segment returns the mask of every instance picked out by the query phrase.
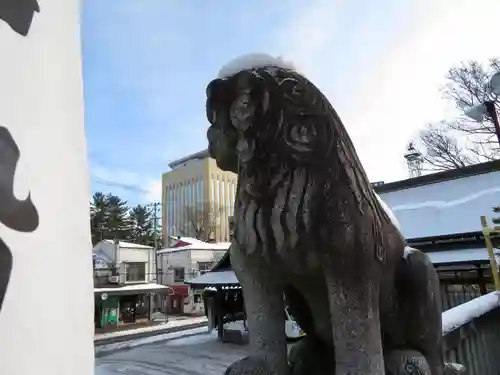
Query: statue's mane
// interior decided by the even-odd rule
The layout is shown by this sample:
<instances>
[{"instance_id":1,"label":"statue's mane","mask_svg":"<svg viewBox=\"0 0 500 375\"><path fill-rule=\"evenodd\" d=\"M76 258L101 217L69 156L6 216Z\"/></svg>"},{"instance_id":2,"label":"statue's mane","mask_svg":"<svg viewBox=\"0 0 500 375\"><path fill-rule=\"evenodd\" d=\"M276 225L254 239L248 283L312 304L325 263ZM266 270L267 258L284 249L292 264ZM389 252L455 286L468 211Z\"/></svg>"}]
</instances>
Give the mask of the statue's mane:
<instances>
[{"instance_id":1,"label":"statue's mane","mask_svg":"<svg viewBox=\"0 0 500 375\"><path fill-rule=\"evenodd\" d=\"M340 118L328 100L314 84L294 70L271 66L249 69L229 79L233 88L236 81L245 75L244 81L251 82L251 89L259 94L252 99L257 102L254 121L244 135L245 141L237 152L251 154L244 163L240 162L238 190L235 217L236 226L235 235L238 242L245 244L244 248L251 252L259 248L288 251L304 238L314 241L336 241L323 228L330 223L344 226L355 225L351 222L367 214L371 221L363 220L361 225L370 226L369 230L374 238L381 238L382 225L390 220L378 201L354 148L351 140ZM377 258L383 260L383 244L375 244Z\"/></svg>"}]
</instances>

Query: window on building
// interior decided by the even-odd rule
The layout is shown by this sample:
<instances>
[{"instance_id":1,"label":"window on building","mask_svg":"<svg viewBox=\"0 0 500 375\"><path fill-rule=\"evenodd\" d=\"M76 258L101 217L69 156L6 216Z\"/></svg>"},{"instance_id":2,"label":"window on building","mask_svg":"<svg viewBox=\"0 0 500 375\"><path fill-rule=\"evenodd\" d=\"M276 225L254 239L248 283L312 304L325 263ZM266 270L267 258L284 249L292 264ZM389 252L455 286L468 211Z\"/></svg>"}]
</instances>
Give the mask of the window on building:
<instances>
[{"instance_id":1,"label":"window on building","mask_svg":"<svg viewBox=\"0 0 500 375\"><path fill-rule=\"evenodd\" d=\"M183 282L185 279L185 269L183 268L174 268L174 282Z\"/></svg>"},{"instance_id":2,"label":"window on building","mask_svg":"<svg viewBox=\"0 0 500 375\"><path fill-rule=\"evenodd\" d=\"M213 267L214 263L212 262L198 262L198 269L201 275L209 271Z\"/></svg>"},{"instance_id":3,"label":"window on building","mask_svg":"<svg viewBox=\"0 0 500 375\"><path fill-rule=\"evenodd\" d=\"M144 262L130 262L126 263L126 281L132 282L137 281L146 281L146 263Z\"/></svg>"}]
</instances>

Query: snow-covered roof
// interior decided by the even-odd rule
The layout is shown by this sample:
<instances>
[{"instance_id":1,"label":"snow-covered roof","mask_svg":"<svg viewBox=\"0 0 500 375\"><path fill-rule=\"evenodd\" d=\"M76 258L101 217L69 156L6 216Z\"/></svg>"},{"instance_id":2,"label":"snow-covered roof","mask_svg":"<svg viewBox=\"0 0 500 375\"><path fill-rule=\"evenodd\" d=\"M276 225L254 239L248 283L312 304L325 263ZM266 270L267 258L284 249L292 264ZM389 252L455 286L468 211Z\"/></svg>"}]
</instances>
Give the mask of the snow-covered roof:
<instances>
[{"instance_id":1,"label":"snow-covered roof","mask_svg":"<svg viewBox=\"0 0 500 375\"><path fill-rule=\"evenodd\" d=\"M489 262L489 257L488 252L486 248L480 248L478 249L470 249L452 250L431 252L427 252L427 254L434 265L447 264L474 262ZM500 252L495 249L496 256L498 264L500 264Z\"/></svg>"},{"instance_id":2,"label":"snow-covered roof","mask_svg":"<svg viewBox=\"0 0 500 375\"><path fill-rule=\"evenodd\" d=\"M170 236L168 237L175 241L179 241L191 244L208 243L205 241L203 241L193 237L177 236Z\"/></svg>"},{"instance_id":3,"label":"snow-covered roof","mask_svg":"<svg viewBox=\"0 0 500 375\"><path fill-rule=\"evenodd\" d=\"M456 176L452 179L440 180L431 183L403 186L404 181L401 182L402 187L394 188L393 190L379 191L379 195L391 209L401 225L403 235L408 239L454 235L463 233L480 232L482 228L480 218L484 214L490 222L494 214L491 208L498 205L498 198L500 191L500 171L496 163L497 170L481 170L474 175ZM417 181L429 178L426 176L415 178ZM376 191L384 188L383 184L381 187L375 187Z\"/></svg>"},{"instance_id":4,"label":"snow-covered roof","mask_svg":"<svg viewBox=\"0 0 500 375\"><path fill-rule=\"evenodd\" d=\"M226 285L221 287L222 290L238 290L243 288L239 285ZM204 290L205 291L217 292L218 291L217 287L211 286L207 287L205 287Z\"/></svg>"},{"instance_id":5,"label":"snow-covered roof","mask_svg":"<svg viewBox=\"0 0 500 375\"><path fill-rule=\"evenodd\" d=\"M142 292L155 291L168 289L170 287L154 283L143 283L145 284L124 285L126 286L116 287L98 288L94 288L94 293L106 293L121 294L133 292Z\"/></svg>"},{"instance_id":6,"label":"snow-covered roof","mask_svg":"<svg viewBox=\"0 0 500 375\"><path fill-rule=\"evenodd\" d=\"M131 243L127 242L119 241L119 247L122 248L127 248L146 249L153 249L153 247L144 245ZM100 242L110 243L108 244L114 244L114 240L108 239L104 240ZM96 247L98 245L97 243Z\"/></svg>"},{"instance_id":7,"label":"snow-covered roof","mask_svg":"<svg viewBox=\"0 0 500 375\"><path fill-rule=\"evenodd\" d=\"M208 272L185 283L195 285L205 285L210 286L221 285L240 284L233 270L228 270L226 271L220 271Z\"/></svg>"},{"instance_id":8,"label":"snow-covered roof","mask_svg":"<svg viewBox=\"0 0 500 375\"><path fill-rule=\"evenodd\" d=\"M230 77L243 71L258 68L269 66L274 66L280 68L298 71L291 62L285 61L281 56L274 57L264 53L252 53L250 54L242 55L231 60L221 68L218 74L218 78L222 79Z\"/></svg>"},{"instance_id":9,"label":"snow-covered roof","mask_svg":"<svg viewBox=\"0 0 500 375\"><path fill-rule=\"evenodd\" d=\"M230 246L230 243L209 243L201 241L200 243L193 244L172 248L168 248L162 249L157 251L157 254L171 253L192 250L204 250L221 251L228 250Z\"/></svg>"}]
</instances>

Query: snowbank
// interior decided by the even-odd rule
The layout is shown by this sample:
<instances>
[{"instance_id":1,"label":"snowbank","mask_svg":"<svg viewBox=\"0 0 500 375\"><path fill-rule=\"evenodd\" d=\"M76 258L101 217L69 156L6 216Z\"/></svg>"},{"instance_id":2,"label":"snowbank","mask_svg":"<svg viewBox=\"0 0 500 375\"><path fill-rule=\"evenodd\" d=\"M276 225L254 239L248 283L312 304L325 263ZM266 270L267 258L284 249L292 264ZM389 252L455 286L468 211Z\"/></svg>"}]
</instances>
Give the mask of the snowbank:
<instances>
[{"instance_id":1,"label":"snowbank","mask_svg":"<svg viewBox=\"0 0 500 375\"><path fill-rule=\"evenodd\" d=\"M95 347L95 356L101 356L107 353L114 352L120 350L135 348L136 347L160 342L180 339L189 337L193 336L197 336L207 334L207 327L201 327L197 328L162 334L119 342L101 345Z\"/></svg>"},{"instance_id":2,"label":"snowbank","mask_svg":"<svg viewBox=\"0 0 500 375\"><path fill-rule=\"evenodd\" d=\"M293 64L282 59L282 57L274 57L270 55L262 53L253 53L240 56L230 61L221 68L218 74L218 78L221 79L228 78L240 72L247 70L269 66L274 66L279 68L298 71Z\"/></svg>"},{"instance_id":3,"label":"snowbank","mask_svg":"<svg viewBox=\"0 0 500 375\"><path fill-rule=\"evenodd\" d=\"M482 296L443 312L442 317L442 330L444 335L451 331L484 314L500 306L500 292L493 292L486 295Z\"/></svg>"}]
</instances>

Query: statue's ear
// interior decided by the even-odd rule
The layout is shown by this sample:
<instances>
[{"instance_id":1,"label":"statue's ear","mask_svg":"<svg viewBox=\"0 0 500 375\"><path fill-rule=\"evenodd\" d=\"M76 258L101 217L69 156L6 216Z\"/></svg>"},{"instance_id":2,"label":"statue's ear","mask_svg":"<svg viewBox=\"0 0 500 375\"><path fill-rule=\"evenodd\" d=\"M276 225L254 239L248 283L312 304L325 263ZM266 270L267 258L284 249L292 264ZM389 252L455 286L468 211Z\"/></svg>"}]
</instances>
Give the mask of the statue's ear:
<instances>
[{"instance_id":1,"label":"statue's ear","mask_svg":"<svg viewBox=\"0 0 500 375\"><path fill-rule=\"evenodd\" d=\"M220 101L223 90L223 86L224 82L222 79L215 79L208 84L206 90L206 115L209 122L213 125L215 124L216 116L216 112L221 105Z\"/></svg>"}]
</instances>

